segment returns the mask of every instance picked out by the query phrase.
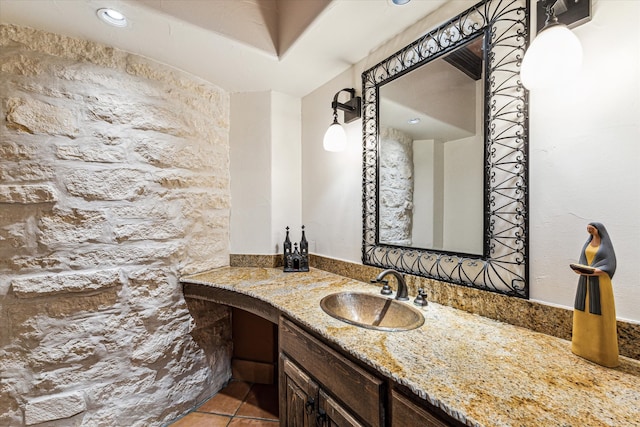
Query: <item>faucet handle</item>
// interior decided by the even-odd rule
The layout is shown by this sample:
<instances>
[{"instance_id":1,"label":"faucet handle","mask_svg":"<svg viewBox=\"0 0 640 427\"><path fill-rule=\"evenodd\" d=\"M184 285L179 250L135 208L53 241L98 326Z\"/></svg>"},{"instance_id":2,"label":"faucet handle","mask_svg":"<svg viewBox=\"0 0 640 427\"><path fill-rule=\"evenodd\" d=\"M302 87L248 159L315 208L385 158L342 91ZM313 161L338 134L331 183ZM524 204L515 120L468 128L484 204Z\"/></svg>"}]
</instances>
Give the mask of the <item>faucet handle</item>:
<instances>
[{"instance_id":1,"label":"faucet handle","mask_svg":"<svg viewBox=\"0 0 640 427\"><path fill-rule=\"evenodd\" d=\"M369 282L374 283L380 283L384 284L380 292L383 295L391 295L393 291L392 290L388 283L388 280L378 280L374 279Z\"/></svg>"},{"instance_id":2,"label":"faucet handle","mask_svg":"<svg viewBox=\"0 0 640 427\"><path fill-rule=\"evenodd\" d=\"M414 305L424 307L428 305L428 302L426 298L426 293L423 288L419 288L418 290L418 294L414 301Z\"/></svg>"}]
</instances>

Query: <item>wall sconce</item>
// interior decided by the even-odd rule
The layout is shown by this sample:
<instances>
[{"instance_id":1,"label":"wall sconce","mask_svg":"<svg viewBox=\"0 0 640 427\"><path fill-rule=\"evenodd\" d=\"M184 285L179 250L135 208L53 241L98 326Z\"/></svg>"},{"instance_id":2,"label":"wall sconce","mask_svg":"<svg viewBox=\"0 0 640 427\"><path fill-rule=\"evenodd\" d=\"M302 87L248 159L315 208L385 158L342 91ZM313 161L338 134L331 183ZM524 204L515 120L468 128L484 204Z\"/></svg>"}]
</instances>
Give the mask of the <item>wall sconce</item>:
<instances>
[{"instance_id":1,"label":"wall sconce","mask_svg":"<svg viewBox=\"0 0 640 427\"><path fill-rule=\"evenodd\" d=\"M346 146L346 134L342 126L337 122L337 109L344 111L344 122L349 123L361 117L361 97L355 96L355 89L351 88L345 88L336 93L333 99L331 106L333 109L333 122L329 127L324 136L323 142L323 146L326 151L336 152L345 150ZM341 92L348 92L351 98L345 103L338 103L338 97Z\"/></svg>"},{"instance_id":2,"label":"wall sconce","mask_svg":"<svg viewBox=\"0 0 640 427\"><path fill-rule=\"evenodd\" d=\"M537 5L537 35L527 50L523 59L520 75L523 85L530 90L562 86L578 74L582 64L582 49L579 39L569 28L573 28L591 19L591 0L538 0Z\"/></svg>"}]
</instances>

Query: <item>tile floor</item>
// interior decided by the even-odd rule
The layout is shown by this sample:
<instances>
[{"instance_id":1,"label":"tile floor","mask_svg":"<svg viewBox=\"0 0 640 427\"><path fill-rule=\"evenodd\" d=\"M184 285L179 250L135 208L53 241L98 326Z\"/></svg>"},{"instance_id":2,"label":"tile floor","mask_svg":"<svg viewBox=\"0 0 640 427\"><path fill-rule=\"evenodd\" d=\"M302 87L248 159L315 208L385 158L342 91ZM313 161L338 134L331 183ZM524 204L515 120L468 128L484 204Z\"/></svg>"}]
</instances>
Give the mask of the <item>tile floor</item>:
<instances>
[{"instance_id":1,"label":"tile floor","mask_svg":"<svg viewBox=\"0 0 640 427\"><path fill-rule=\"evenodd\" d=\"M232 380L227 386L202 405L175 422L168 427L241 427L245 426L256 427L275 427L279 426L278 409L278 395L276 385L270 385L254 384Z\"/></svg>"}]
</instances>

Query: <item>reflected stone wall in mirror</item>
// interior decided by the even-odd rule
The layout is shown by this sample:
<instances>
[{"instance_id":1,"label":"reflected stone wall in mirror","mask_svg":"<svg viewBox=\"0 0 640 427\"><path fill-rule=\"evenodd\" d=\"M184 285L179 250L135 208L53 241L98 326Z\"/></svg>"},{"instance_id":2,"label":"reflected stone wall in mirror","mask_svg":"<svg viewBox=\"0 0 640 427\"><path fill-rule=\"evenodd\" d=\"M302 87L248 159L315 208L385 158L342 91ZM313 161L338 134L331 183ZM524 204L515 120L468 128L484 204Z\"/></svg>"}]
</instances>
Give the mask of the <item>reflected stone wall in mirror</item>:
<instances>
[{"instance_id":1,"label":"reflected stone wall in mirror","mask_svg":"<svg viewBox=\"0 0 640 427\"><path fill-rule=\"evenodd\" d=\"M486 0L469 9L363 73L363 263L528 299L528 96L520 81L518 70L528 42L529 1L525 0ZM408 124L409 119L420 119L418 124Z\"/></svg>"},{"instance_id":2,"label":"reflected stone wall in mirror","mask_svg":"<svg viewBox=\"0 0 640 427\"><path fill-rule=\"evenodd\" d=\"M379 91L379 232L378 241L384 244L479 255L483 255L483 170L484 148L483 127L484 37L480 35L448 53L380 86Z\"/></svg>"}]
</instances>

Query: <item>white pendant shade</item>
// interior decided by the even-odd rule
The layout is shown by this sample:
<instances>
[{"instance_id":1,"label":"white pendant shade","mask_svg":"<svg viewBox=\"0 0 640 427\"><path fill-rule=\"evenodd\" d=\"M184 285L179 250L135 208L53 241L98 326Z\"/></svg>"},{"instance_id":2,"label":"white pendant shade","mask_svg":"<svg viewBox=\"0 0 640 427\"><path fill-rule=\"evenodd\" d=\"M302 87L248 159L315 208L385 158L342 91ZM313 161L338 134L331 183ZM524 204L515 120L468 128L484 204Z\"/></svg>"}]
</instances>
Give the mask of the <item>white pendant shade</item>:
<instances>
[{"instance_id":1,"label":"white pendant shade","mask_svg":"<svg viewBox=\"0 0 640 427\"><path fill-rule=\"evenodd\" d=\"M337 152L346 150L346 144L347 140L345 131L341 125L336 122L330 125L325 134L323 141L323 146L326 151Z\"/></svg>"},{"instance_id":2,"label":"white pendant shade","mask_svg":"<svg viewBox=\"0 0 640 427\"><path fill-rule=\"evenodd\" d=\"M576 78L581 69L582 61L582 49L579 39L569 28L562 24L558 24L541 30L526 52L523 60L520 74L523 85L530 90L558 87Z\"/></svg>"}]
</instances>

